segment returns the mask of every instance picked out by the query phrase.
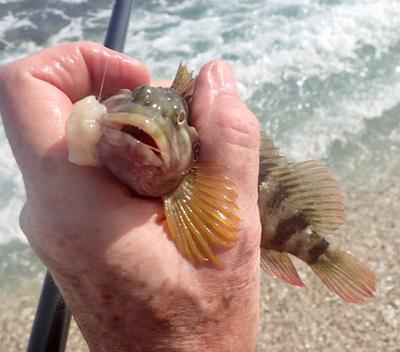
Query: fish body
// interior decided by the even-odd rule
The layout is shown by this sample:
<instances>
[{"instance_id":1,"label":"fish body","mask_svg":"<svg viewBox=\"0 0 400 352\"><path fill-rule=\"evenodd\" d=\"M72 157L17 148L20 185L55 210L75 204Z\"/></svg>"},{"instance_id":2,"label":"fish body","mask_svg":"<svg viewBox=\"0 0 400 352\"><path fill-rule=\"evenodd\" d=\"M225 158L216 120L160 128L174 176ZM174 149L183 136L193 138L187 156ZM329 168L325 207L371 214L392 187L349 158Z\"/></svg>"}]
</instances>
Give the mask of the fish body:
<instances>
[{"instance_id":1,"label":"fish body","mask_svg":"<svg viewBox=\"0 0 400 352\"><path fill-rule=\"evenodd\" d=\"M81 165L105 166L121 181L140 196L161 197L171 238L180 253L193 264L210 261L221 269L223 264L215 253L215 247L228 249L234 245L241 221L237 214L235 186L231 180L224 176L225 166L197 162L200 150L200 141L195 128L190 125L190 112L189 105L194 89L194 79L185 66L180 65L171 88L140 87L133 91L124 89L100 103L91 97L77 103L67 126L70 160ZM259 186L259 205L262 228L261 249L261 267L270 275L297 286L304 286L289 256L293 255L307 263L327 287L346 301L358 303L372 296L376 286L374 273L355 258L346 253L332 247L324 237L336 231L344 223L344 206L338 185L332 178L326 167L315 161L288 164L264 133L261 137ZM85 145L85 132L89 141Z\"/></svg>"},{"instance_id":2,"label":"fish body","mask_svg":"<svg viewBox=\"0 0 400 352\"><path fill-rule=\"evenodd\" d=\"M288 163L280 154L271 141L263 134L261 138L259 186L259 206L262 229L261 248L261 264L264 270L270 275L297 286L304 286L288 254L295 256L310 266L313 271L328 288L347 302L360 303L373 296L376 286L375 274L366 266L349 254L334 247L326 240L325 236L332 234L343 225L345 213L343 200L338 185L326 167L317 161L309 161L298 163Z\"/></svg>"}]
</instances>

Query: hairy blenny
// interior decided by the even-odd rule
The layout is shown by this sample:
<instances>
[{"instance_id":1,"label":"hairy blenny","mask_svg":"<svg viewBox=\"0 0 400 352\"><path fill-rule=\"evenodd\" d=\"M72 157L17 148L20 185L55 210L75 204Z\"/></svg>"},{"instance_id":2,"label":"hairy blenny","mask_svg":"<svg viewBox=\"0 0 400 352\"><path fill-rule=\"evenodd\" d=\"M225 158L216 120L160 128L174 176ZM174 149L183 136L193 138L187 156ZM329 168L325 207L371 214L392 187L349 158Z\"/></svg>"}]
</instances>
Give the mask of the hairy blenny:
<instances>
[{"instance_id":1,"label":"hairy blenny","mask_svg":"<svg viewBox=\"0 0 400 352\"><path fill-rule=\"evenodd\" d=\"M162 198L170 235L180 253L194 264L211 260L220 269L223 265L214 251L216 247L229 248L234 245L240 226L240 219L237 215L236 195L233 182L224 176L225 166L197 162L200 150L200 142L197 132L189 123L190 114L189 104L193 94L195 81L185 66L180 65L171 88L143 86L132 91L125 89L99 103L93 95L76 103L67 125L67 135L70 161L80 165L105 166L121 181L139 195ZM261 139L259 185L259 205L262 227L261 250L261 266L269 274L293 285L304 286L288 254L295 256L307 263L326 286L347 302L360 303L373 296L376 286L375 274L353 256L332 247L324 237L336 231L344 222L344 207L339 188L326 167L315 161L292 163L286 162L263 132Z\"/></svg>"}]
</instances>

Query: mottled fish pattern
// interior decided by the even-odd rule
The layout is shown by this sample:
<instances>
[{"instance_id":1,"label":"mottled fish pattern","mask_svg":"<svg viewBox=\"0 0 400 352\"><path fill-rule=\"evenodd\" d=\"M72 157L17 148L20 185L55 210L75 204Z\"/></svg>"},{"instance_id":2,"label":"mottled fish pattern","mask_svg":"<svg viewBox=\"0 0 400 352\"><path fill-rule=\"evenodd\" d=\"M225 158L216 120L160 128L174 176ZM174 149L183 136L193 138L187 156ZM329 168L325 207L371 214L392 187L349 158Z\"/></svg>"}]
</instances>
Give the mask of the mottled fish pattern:
<instances>
[{"instance_id":1,"label":"mottled fish pattern","mask_svg":"<svg viewBox=\"0 0 400 352\"><path fill-rule=\"evenodd\" d=\"M69 141L70 160L81 165L105 166L121 181L139 195L162 198L170 236L178 251L194 265L209 261L219 268L223 268L223 264L215 253L216 248L230 248L236 243L241 221L237 214L235 186L224 174L228 167L206 163L199 163L200 142L196 129L190 125L190 103L194 90L195 80L185 65L180 65L171 88L143 86L132 91L125 89L99 103L93 96L76 103L67 128L67 137ZM261 250L261 265L266 273L294 285L304 286L289 256L294 256L307 263L328 289L335 293L347 302L360 303L373 296L376 285L375 274L354 257L332 246L324 237L335 232L344 222L344 207L339 188L326 167L316 161L288 163L263 132L261 138L259 184L259 205L262 227ZM88 127L95 126L95 134Z\"/></svg>"},{"instance_id":2,"label":"mottled fish pattern","mask_svg":"<svg viewBox=\"0 0 400 352\"><path fill-rule=\"evenodd\" d=\"M307 263L327 288L338 295L347 302L360 303L373 296L376 286L375 274L366 266L349 254L331 246L324 236L335 233L344 222L345 209L339 187L327 168L317 161L307 161L299 163L287 163L263 131L261 138L259 184L259 205L262 227L261 252L261 266L269 274L293 285L304 286L288 253Z\"/></svg>"}]
</instances>

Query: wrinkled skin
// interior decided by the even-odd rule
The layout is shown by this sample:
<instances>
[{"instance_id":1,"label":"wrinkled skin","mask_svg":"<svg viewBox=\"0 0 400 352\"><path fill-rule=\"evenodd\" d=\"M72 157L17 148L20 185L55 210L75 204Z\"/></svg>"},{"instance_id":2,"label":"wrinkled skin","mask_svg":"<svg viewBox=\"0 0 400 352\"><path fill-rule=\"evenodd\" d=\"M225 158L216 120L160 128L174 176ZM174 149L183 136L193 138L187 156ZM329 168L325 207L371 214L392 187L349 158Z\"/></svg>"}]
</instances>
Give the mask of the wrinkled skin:
<instances>
[{"instance_id":1,"label":"wrinkled skin","mask_svg":"<svg viewBox=\"0 0 400 352\"><path fill-rule=\"evenodd\" d=\"M52 48L6 66L0 72L0 106L8 138L23 175L27 194L27 202L21 215L21 225L31 245L49 269L73 313L92 351L238 351L250 351L254 345L258 328L260 226L257 204L259 129L257 120L239 99L231 70L225 62L212 62L203 67L198 77L193 102L192 122L199 134L202 144L201 159L230 166L229 177L237 184L238 202L243 223L238 242L233 249L219 254L226 267L222 271L209 266L194 267L179 254L167 234L161 201L132 197L129 191L104 168L80 167L68 162L65 135L65 123L75 102L92 93L98 95L104 68L108 59L108 69L102 96L108 96L123 87L131 89L150 82L149 72L144 65L133 59L91 43L75 43Z\"/></svg>"}]
</instances>

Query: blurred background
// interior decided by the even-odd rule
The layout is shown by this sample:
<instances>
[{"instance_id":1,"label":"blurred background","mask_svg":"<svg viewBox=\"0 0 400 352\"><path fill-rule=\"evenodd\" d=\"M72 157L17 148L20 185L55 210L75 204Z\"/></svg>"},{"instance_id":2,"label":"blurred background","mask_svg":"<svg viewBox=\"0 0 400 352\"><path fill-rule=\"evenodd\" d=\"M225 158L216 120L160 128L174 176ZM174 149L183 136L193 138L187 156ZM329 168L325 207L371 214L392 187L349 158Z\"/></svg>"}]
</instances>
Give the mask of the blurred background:
<instances>
[{"instance_id":1,"label":"blurred background","mask_svg":"<svg viewBox=\"0 0 400 352\"><path fill-rule=\"evenodd\" d=\"M143 61L150 67L154 79L171 79L181 59L197 71L211 59L227 59L233 66L243 100L258 117L264 129L290 160L318 159L327 164L341 185L346 200L347 224L330 239L361 259L378 273L378 290L376 298L363 305L349 305L330 294L305 266L298 263L307 288L295 288L262 275L261 327L257 351L343 351L362 352L377 351L400 352L400 216L400 171L400 2L387 0L256 0L194 1L143 0L135 2L125 49L126 53ZM45 269L26 244L18 224L18 215L24 201L24 191L21 176L12 155L1 125L0 128L0 352L24 351L26 347ZM51 45L84 39L103 43L111 11L112 1L48 0L10 1L0 0L0 66ZM67 351L87 351L77 329L73 326Z\"/></svg>"}]
</instances>

